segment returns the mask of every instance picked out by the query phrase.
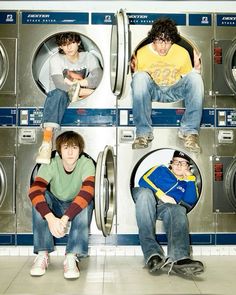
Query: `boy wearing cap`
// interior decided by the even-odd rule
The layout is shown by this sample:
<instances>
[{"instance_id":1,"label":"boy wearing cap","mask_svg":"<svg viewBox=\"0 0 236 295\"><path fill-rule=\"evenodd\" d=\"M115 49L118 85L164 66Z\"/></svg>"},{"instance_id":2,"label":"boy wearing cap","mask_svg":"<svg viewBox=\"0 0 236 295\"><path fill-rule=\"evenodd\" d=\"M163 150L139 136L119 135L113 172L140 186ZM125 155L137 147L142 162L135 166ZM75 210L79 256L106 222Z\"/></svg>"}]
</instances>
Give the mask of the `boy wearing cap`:
<instances>
[{"instance_id":1,"label":"boy wearing cap","mask_svg":"<svg viewBox=\"0 0 236 295\"><path fill-rule=\"evenodd\" d=\"M198 196L198 190L195 182L196 178L190 171L190 158L184 153L176 150L173 155L172 159L168 168L165 165L155 166L146 172L139 180L139 187L135 187L132 192L133 197L135 201L137 223L139 230L139 237L145 261L150 273L158 271L165 265L170 264L170 270L186 275L197 275L205 271L202 262L194 260L190 258L190 246L188 220L186 213L193 207L197 200ZM155 232L156 220L162 220L167 235L168 247L168 253L166 259L163 249L156 239Z\"/></svg>"}]
</instances>

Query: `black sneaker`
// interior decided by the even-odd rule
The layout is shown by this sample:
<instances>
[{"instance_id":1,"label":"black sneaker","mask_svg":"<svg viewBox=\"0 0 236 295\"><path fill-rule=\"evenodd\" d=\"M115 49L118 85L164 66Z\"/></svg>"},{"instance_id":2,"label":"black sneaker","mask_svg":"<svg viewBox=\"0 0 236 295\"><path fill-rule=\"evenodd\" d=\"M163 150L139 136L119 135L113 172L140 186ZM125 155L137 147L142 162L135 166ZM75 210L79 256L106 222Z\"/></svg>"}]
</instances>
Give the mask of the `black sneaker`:
<instances>
[{"instance_id":1,"label":"black sneaker","mask_svg":"<svg viewBox=\"0 0 236 295\"><path fill-rule=\"evenodd\" d=\"M200 261L193 260L189 258L185 259L183 259L178 261L173 264L173 268L172 269L177 273L189 276L194 275L198 275L204 272L204 267L202 262Z\"/></svg>"},{"instance_id":2,"label":"black sneaker","mask_svg":"<svg viewBox=\"0 0 236 295\"><path fill-rule=\"evenodd\" d=\"M152 257L151 257L148 262L147 265L150 273L156 272L158 270L162 267L165 262L166 261L161 260L163 259L159 257L161 256L156 255Z\"/></svg>"}]
</instances>

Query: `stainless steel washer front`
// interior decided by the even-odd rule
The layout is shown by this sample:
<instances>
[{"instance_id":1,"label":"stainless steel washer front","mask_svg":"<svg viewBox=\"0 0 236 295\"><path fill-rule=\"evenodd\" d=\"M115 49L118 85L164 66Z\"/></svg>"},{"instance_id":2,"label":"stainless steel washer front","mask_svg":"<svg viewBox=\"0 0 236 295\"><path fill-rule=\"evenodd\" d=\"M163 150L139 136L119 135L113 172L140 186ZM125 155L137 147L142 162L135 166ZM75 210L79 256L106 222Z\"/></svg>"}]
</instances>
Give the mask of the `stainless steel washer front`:
<instances>
[{"instance_id":1,"label":"stainless steel washer front","mask_svg":"<svg viewBox=\"0 0 236 295\"><path fill-rule=\"evenodd\" d=\"M14 128L0 128L0 136L1 140L0 145L0 202L0 233L16 233L16 222L15 199L15 151L16 129Z\"/></svg>"}]
</instances>

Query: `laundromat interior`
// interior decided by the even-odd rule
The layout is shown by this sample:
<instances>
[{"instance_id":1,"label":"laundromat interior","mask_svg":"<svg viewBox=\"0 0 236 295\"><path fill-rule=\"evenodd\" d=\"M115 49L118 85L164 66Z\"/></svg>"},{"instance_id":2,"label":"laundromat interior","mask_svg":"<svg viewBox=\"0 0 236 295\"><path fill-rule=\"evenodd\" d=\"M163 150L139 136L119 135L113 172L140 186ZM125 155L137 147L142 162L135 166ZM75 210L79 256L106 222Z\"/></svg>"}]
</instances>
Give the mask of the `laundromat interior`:
<instances>
[{"instance_id":1,"label":"laundromat interior","mask_svg":"<svg viewBox=\"0 0 236 295\"><path fill-rule=\"evenodd\" d=\"M15 1L0 1L0 268L0 294L118 294L234 294L236 270L236 1L88 1ZM84 99L70 104L64 115L61 128L56 135L68 130L72 130L82 135L85 141L85 150L96 162L95 195L95 207L89 235L89 256L79 261L80 275L79 280L67 280L63 278L63 262L67 237L55 240L55 250L50 257L50 263L45 275L41 277L31 277L29 272L34 259L32 225L32 206L28 196L28 190L36 169L35 159L42 140L41 123L44 103L49 85L49 60L58 50L55 39L56 34L69 31L79 33L85 50L94 54L99 61L103 74L99 85L91 95ZM147 43L147 36L153 22L159 17L168 17L174 20L181 37L181 45L187 49L192 60L194 49L201 54L201 73L204 85L204 97L203 112L199 136L202 151L196 154L187 150L177 135L184 109L183 102L168 103L152 102L152 122L154 139L147 149L131 149L136 134L133 120L131 91L132 71L130 65L131 56L141 47ZM131 191L145 171L157 164L167 165L175 149L184 152L191 158L193 172L196 176L199 193L198 201L188 215L192 257L204 262L205 272L198 276L185 277L178 274L165 272L150 274L145 266L139 239L135 213L135 206ZM167 252L167 238L161 222L156 221L156 232L158 240Z\"/></svg>"}]
</instances>

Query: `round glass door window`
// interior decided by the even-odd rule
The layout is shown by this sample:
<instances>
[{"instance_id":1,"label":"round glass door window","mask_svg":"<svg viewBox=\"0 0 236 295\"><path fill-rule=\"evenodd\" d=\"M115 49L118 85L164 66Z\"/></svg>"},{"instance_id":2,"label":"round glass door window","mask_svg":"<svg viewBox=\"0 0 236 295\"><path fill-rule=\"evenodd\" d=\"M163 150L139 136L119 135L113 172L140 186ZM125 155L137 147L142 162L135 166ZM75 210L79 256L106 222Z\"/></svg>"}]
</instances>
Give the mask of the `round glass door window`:
<instances>
[{"instance_id":1,"label":"round glass door window","mask_svg":"<svg viewBox=\"0 0 236 295\"><path fill-rule=\"evenodd\" d=\"M59 50L58 46L56 42L56 36L59 34L56 34L43 41L38 48L34 56L32 65L32 69L33 77L36 83L40 90L44 93L48 93L52 88L50 76L51 69L49 68L53 66L53 63L50 64L50 61L54 55L58 54ZM89 38L81 34L79 34L81 41L79 48L79 52L82 51L90 52L95 58L95 61L103 71L103 60L102 55L99 49L93 41ZM76 79L80 80L86 78L88 75L89 61L85 61L86 65L80 65L78 69L67 69L63 69L62 74L64 79L68 79L70 81L67 83L73 83ZM101 79L100 77L99 82L100 84ZM76 68L79 64L78 61ZM95 87L92 89L95 90Z\"/></svg>"},{"instance_id":2,"label":"round glass door window","mask_svg":"<svg viewBox=\"0 0 236 295\"><path fill-rule=\"evenodd\" d=\"M132 188L137 187L139 186L139 182L140 178L154 167L163 165L165 167L164 169L168 168L168 174L170 170L170 175L172 174L170 165L172 160L173 155L175 151L174 149L170 149L166 148L167 149L160 149L152 151L151 152L147 154L138 161L133 170L130 181L130 187L132 192ZM191 172L196 178L195 182L197 191L198 199L200 197L202 189L202 180L199 169L194 161L190 158L189 164L190 162L190 164L189 168ZM194 206L195 206L197 202L196 202L193 207L186 204L187 208L188 211L192 210ZM182 202L184 206L186 202ZM164 192L167 194L168 196L168 192ZM179 151L177 151L181 153L183 152Z\"/></svg>"}]
</instances>

